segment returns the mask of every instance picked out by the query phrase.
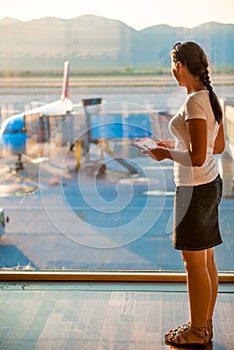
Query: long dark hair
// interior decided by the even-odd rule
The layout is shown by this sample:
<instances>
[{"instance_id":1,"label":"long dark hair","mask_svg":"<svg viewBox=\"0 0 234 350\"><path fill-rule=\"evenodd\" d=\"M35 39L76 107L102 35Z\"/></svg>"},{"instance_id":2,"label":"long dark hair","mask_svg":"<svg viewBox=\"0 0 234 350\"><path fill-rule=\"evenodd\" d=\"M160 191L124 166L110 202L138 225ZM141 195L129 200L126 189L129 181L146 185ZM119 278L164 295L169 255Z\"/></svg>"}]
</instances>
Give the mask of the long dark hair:
<instances>
[{"instance_id":1,"label":"long dark hair","mask_svg":"<svg viewBox=\"0 0 234 350\"><path fill-rule=\"evenodd\" d=\"M202 83L207 89L209 92L209 96L212 109L216 120L219 124L221 123L223 114L221 106L215 93L212 88L209 73L209 66L207 57L203 49L199 45L194 42L187 41L189 42L180 43L176 43L171 53L172 58L175 63L179 61L186 66L192 75L198 77Z\"/></svg>"}]
</instances>

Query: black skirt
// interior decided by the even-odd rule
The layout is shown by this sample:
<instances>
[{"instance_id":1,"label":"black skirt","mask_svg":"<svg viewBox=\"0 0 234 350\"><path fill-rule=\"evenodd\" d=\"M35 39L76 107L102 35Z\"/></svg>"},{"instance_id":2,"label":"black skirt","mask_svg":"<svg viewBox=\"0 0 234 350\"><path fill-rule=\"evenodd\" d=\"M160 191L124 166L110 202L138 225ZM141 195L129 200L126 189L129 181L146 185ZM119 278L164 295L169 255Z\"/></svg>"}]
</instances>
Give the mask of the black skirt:
<instances>
[{"instance_id":1,"label":"black skirt","mask_svg":"<svg viewBox=\"0 0 234 350\"><path fill-rule=\"evenodd\" d=\"M178 186L176 189L174 205L174 220L173 243L173 248L181 250L202 250L210 248L222 243L222 240L219 228L218 211L219 204L221 200L223 183L221 177L218 175L216 179L209 183L196 186Z\"/></svg>"}]
</instances>

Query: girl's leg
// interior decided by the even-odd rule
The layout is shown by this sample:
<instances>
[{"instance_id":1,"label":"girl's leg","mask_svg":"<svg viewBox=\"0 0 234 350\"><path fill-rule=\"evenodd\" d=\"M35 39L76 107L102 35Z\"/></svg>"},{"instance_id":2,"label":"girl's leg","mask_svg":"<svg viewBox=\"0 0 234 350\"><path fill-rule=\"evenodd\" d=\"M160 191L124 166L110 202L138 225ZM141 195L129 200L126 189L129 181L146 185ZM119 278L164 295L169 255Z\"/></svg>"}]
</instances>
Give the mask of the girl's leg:
<instances>
[{"instance_id":1,"label":"girl's leg","mask_svg":"<svg viewBox=\"0 0 234 350\"><path fill-rule=\"evenodd\" d=\"M211 248L207 250L207 265L209 273L211 284L211 288L212 290L210 304L208 312L208 320L211 320L213 315L215 305L217 297L218 289L218 274L214 258L214 253L213 248Z\"/></svg>"},{"instance_id":2,"label":"girl's leg","mask_svg":"<svg viewBox=\"0 0 234 350\"><path fill-rule=\"evenodd\" d=\"M182 256L185 263L185 267L187 272L187 279L189 298L190 305L190 309L191 325L197 327L202 327L206 326L209 315L212 296L212 287L211 282L210 273L208 269L207 262L208 255L207 250L195 251L186 251L182 251Z\"/></svg>"},{"instance_id":3,"label":"girl's leg","mask_svg":"<svg viewBox=\"0 0 234 350\"><path fill-rule=\"evenodd\" d=\"M214 271L210 272L208 268L208 254L210 259L212 255L207 250L197 251L186 251L182 251L182 255L187 273L187 280L189 297L190 307L190 316L191 322L176 329L168 332L165 336L165 341L171 344L187 344L185 345L194 344L207 344L211 338L210 337L209 331L207 331L207 321L211 311L211 305L215 303L212 291L212 286L210 274L214 275Z\"/></svg>"}]
</instances>

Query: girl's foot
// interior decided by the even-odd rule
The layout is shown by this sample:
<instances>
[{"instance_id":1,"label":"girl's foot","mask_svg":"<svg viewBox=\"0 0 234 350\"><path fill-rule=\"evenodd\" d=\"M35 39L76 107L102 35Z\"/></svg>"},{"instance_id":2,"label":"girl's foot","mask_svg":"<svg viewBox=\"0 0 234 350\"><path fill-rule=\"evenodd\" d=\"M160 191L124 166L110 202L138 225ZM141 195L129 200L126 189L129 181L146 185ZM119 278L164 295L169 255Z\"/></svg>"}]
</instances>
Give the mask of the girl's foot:
<instances>
[{"instance_id":1,"label":"girl's foot","mask_svg":"<svg viewBox=\"0 0 234 350\"><path fill-rule=\"evenodd\" d=\"M210 340L209 334L207 326L203 327L196 327L189 324L189 327L185 326L179 327L176 331L172 331L166 334L165 337L165 342L174 345L199 345L203 346L208 344Z\"/></svg>"},{"instance_id":2,"label":"girl's foot","mask_svg":"<svg viewBox=\"0 0 234 350\"><path fill-rule=\"evenodd\" d=\"M212 319L209 319L207 322L207 326L209 334L209 337L211 341L213 337L213 328Z\"/></svg>"},{"instance_id":3,"label":"girl's foot","mask_svg":"<svg viewBox=\"0 0 234 350\"><path fill-rule=\"evenodd\" d=\"M180 330L185 330L189 328L191 324L191 322L187 322L189 323L186 323L174 329L169 331L165 336L167 336L171 334L172 333L178 332ZM209 334L209 340L211 341L213 337L213 328L212 319L209 319L207 322L207 327Z\"/></svg>"}]
</instances>

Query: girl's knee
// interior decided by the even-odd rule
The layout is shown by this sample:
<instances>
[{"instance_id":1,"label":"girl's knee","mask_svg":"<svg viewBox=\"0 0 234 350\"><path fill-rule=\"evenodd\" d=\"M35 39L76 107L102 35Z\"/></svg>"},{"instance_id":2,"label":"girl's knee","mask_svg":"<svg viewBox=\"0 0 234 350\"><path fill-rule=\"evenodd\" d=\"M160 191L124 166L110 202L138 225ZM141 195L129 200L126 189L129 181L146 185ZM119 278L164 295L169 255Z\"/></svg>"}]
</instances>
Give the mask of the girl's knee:
<instances>
[{"instance_id":1,"label":"girl's knee","mask_svg":"<svg viewBox=\"0 0 234 350\"><path fill-rule=\"evenodd\" d=\"M193 270L197 270L205 268L206 270L207 266L207 255L206 251L182 251L182 256L186 270L188 271Z\"/></svg>"}]
</instances>

